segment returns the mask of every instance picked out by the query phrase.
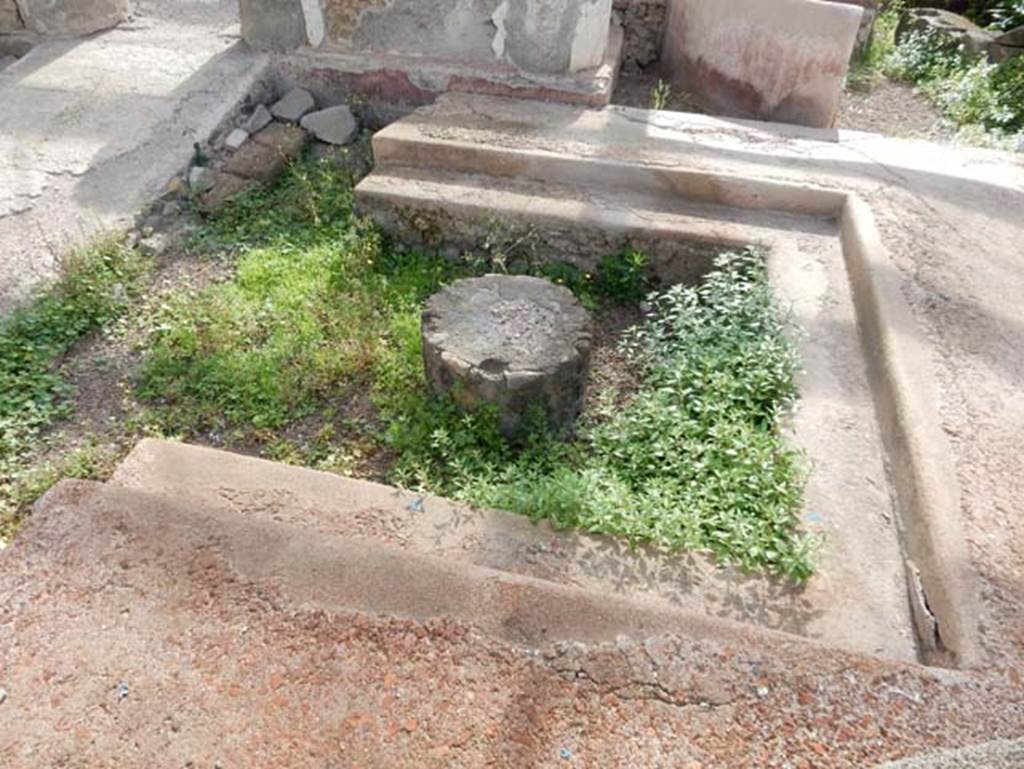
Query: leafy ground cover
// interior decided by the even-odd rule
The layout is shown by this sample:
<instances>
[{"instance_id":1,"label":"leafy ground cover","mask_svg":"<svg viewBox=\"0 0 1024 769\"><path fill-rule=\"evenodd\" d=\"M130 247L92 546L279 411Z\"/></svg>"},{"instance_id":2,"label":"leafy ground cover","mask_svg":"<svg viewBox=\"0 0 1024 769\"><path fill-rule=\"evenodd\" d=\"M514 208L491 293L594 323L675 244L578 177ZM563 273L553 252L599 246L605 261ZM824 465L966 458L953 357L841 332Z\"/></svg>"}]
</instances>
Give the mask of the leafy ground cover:
<instances>
[{"instance_id":1,"label":"leafy ground cover","mask_svg":"<svg viewBox=\"0 0 1024 769\"><path fill-rule=\"evenodd\" d=\"M83 337L112 322L126 311L148 269L145 258L109 237L93 247L74 254L63 264L62 275L54 287L0 324L0 535L5 534L20 511L58 478L56 469L35 467L31 459L47 426L71 414L71 390L59 370L61 361ZM90 473L93 459L88 449L69 456L64 470L66 475L83 476Z\"/></svg>"},{"instance_id":2,"label":"leafy ground cover","mask_svg":"<svg viewBox=\"0 0 1024 769\"><path fill-rule=\"evenodd\" d=\"M869 89L878 77L915 85L958 130L960 138L973 142L1002 144L1024 131L1024 57L1014 57L995 64L982 57L970 55L962 49L951 48L942 38L933 34L913 33L897 45L895 34L904 2L890 2L877 21L872 43L864 59L851 73L850 84L854 89ZM978 20L1000 29L1008 29L1019 20L1024 24L1024 7L1016 0L997 3L977 3L974 13Z\"/></svg>"},{"instance_id":3,"label":"leafy ground cover","mask_svg":"<svg viewBox=\"0 0 1024 769\"><path fill-rule=\"evenodd\" d=\"M127 381L127 411L115 419L122 446L138 434L162 434L254 453L332 471L380 479L579 528L670 548L703 550L748 569L762 569L801 581L811 574L812 544L797 528L804 473L802 460L780 438L780 423L794 399L797 362L769 288L762 255L752 251L722 256L702 286L670 288L648 295L645 255L633 251L606 257L592 275L568 265L534 264L528 259L469 258L459 263L390 245L353 213L352 179L331 163L310 161L294 167L274 188L249 196L200 229L190 244L190 258L226 265L221 279L199 288L173 290L141 304L133 298L146 278L137 255L113 244L88 263L95 290L69 283L2 326L0 342L17 351L33 340L19 363L4 371L4 515L13 525L31 497L61 475L95 475L103 462L87 449L42 466L28 446L44 437L73 400L58 362L77 339L127 312L123 340L138 356ZM499 268L542 275L569 286L602 322L643 301L643 316L615 342L611 358L624 376L605 376L573 442L563 444L545 433L543 415L522 445L510 446L500 437L494 413L484 409L469 414L429 394L423 374L419 328L422 302L445 282Z\"/></svg>"}]
</instances>

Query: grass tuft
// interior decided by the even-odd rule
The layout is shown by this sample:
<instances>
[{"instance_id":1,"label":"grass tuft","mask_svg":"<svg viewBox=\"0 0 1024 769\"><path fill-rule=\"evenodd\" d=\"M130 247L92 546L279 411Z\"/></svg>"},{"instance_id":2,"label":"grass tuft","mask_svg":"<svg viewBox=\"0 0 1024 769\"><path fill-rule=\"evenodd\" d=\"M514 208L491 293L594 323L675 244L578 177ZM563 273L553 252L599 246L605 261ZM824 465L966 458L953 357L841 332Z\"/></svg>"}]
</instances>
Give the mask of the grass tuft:
<instances>
[{"instance_id":1,"label":"grass tuft","mask_svg":"<svg viewBox=\"0 0 1024 769\"><path fill-rule=\"evenodd\" d=\"M72 391L61 371L62 359L80 339L110 323L124 313L148 266L135 251L108 237L89 248L74 252L63 264L61 276L53 286L0 323L0 538L7 537L27 502L31 502L46 473L26 465L27 460L38 447L43 431L52 423L70 414Z\"/></svg>"}]
</instances>

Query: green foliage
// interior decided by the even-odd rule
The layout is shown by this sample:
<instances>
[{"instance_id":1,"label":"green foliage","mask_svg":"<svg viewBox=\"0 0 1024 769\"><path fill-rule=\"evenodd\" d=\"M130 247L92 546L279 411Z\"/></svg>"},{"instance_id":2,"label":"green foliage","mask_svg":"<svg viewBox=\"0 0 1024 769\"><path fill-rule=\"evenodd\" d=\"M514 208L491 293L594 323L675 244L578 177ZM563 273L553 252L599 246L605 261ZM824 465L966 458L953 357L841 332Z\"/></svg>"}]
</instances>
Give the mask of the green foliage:
<instances>
[{"instance_id":1,"label":"green foliage","mask_svg":"<svg viewBox=\"0 0 1024 769\"><path fill-rule=\"evenodd\" d=\"M917 84L948 118L959 126L978 125L989 131L1004 134L1024 130L1024 61L1018 57L994 64L981 57L968 57L962 49L953 49L939 35L915 32L890 52L883 64L884 73L891 78Z\"/></svg>"},{"instance_id":2,"label":"green foliage","mask_svg":"<svg viewBox=\"0 0 1024 769\"><path fill-rule=\"evenodd\" d=\"M1024 0L971 0L968 7L967 16L980 25L988 25L997 30L1010 30L1020 26L1024 26Z\"/></svg>"},{"instance_id":3,"label":"green foliage","mask_svg":"<svg viewBox=\"0 0 1024 769\"><path fill-rule=\"evenodd\" d=\"M544 277L557 284L566 286L588 310L594 311L606 303L621 304L636 303L650 290L650 282L648 275L649 258L643 251L627 248L615 254L607 255L602 258L595 273L587 272L570 263L562 262L526 263L519 272Z\"/></svg>"},{"instance_id":4,"label":"green foliage","mask_svg":"<svg viewBox=\"0 0 1024 769\"><path fill-rule=\"evenodd\" d=\"M8 529L23 506L34 498L33 493L49 486L46 482L55 471L28 468L26 458L36 448L45 429L69 413L71 389L60 369L62 358L82 338L107 324L123 313L147 266L135 252L111 239L106 239L89 248L72 254L63 265L61 276L54 285L0 323L0 529Z\"/></svg>"},{"instance_id":5,"label":"green foliage","mask_svg":"<svg viewBox=\"0 0 1024 769\"><path fill-rule=\"evenodd\" d=\"M556 523L666 547L706 550L749 569L763 568L803 582L811 573L811 541L797 532L804 474L800 456L785 447L778 433L780 419L797 396L794 382L797 361L770 293L762 256L751 251L723 256L700 288L677 286L650 298L650 316L627 338L627 351L643 373L643 384L630 403L584 428L575 444L559 443L546 434L539 419L526 446L514 451L501 439L493 412L467 413L415 391L402 400L380 399L391 423L389 439L398 456L393 477L404 485L424 488L473 503L513 510ZM410 349L410 366L419 351Z\"/></svg>"},{"instance_id":6,"label":"green foliage","mask_svg":"<svg viewBox=\"0 0 1024 769\"><path fill-rule=\"evenodd\" d=\"M107 240L89 249L76 253L65 263L62 276L53 287L0 323L0 475L21 455L40 430L67 413L69 388L59 371L60 358L81 338L112 320L123 312L144 266L136 253L112 240Z\"/></svg>"},{"instance_id":7,"label":"green foliage","mask_svg":"<svg viewBox=\"0 0 1024 769\"><path fill-rule=\"evenodd\" d=\"M208 248L229 245L238 252L235 277L199 293L174 295L161 309L148 342L150 353L139 378L139 397L156 405L164 428L186 434L205 429L274 430L307 416L362 385L394 315L414 307L456 273L456 267L442 259L412 254L400 256L384 251L377 233L352 216L352 181L326 162L297 165L273 191L255 194L232 207L201 235L199 243Z\"/></svg>"}]
</instances>

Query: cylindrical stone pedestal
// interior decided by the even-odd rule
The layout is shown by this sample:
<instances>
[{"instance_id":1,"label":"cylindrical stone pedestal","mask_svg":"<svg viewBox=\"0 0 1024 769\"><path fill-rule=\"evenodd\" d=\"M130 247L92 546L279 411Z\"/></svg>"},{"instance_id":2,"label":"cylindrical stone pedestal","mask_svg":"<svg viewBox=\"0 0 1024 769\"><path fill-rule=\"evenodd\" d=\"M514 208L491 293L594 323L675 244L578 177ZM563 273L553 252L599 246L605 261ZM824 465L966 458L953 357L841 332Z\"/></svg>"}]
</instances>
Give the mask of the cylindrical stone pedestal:
<instances>
[{"instance_id":1,"label":"cylindrical stone pedestal","mask_svg":"<svg viewBox=\"0 0 1024 769\"><path fill-rule=\"evenodd\" d=\"M546 280L527 276L490 275L460 281L430 297L423 315L422 332L426 376L433 390L441 395L451 395L467 408L491 403L499 409L502 431L509 439L520 437L524 419L531 406L540 406L546 412L551 429L564 436L571 435L583 404L592 340L591 319L569 290Z\"/></svg>"}]
</instances>

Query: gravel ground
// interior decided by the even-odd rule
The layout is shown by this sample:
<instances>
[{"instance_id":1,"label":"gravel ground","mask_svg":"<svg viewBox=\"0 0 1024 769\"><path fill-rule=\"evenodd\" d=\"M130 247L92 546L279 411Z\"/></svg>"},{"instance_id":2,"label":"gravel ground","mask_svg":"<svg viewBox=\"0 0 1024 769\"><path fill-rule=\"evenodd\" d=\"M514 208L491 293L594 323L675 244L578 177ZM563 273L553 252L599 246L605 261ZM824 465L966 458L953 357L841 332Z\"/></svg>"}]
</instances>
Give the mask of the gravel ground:
<instances>
[{"instance_id":1,"label":"gravel ground","mask_svg":"<svg viewBox=\"0 0 1024 769\"><path fill-rule=\"evenodd\" d=\"M265 766L312 767L686 767L862 767L932 748L1016 736L1024 727L1024 688L1015 670L995 669L979 674L952 674L870 660L802 643L766 642L762 648L742 648L670 637L591 647L566 643L530 651L481 636L472 626L450 621L419 622L324 610L306 599L294 601L280 584L241 581L218 542L183 552L173 538L140 540L124 522L77 503L89 490L80 483L34 518L0 569L0 765L13 768L186 767L201 769Z\"/></svg>"}]
</instances>

